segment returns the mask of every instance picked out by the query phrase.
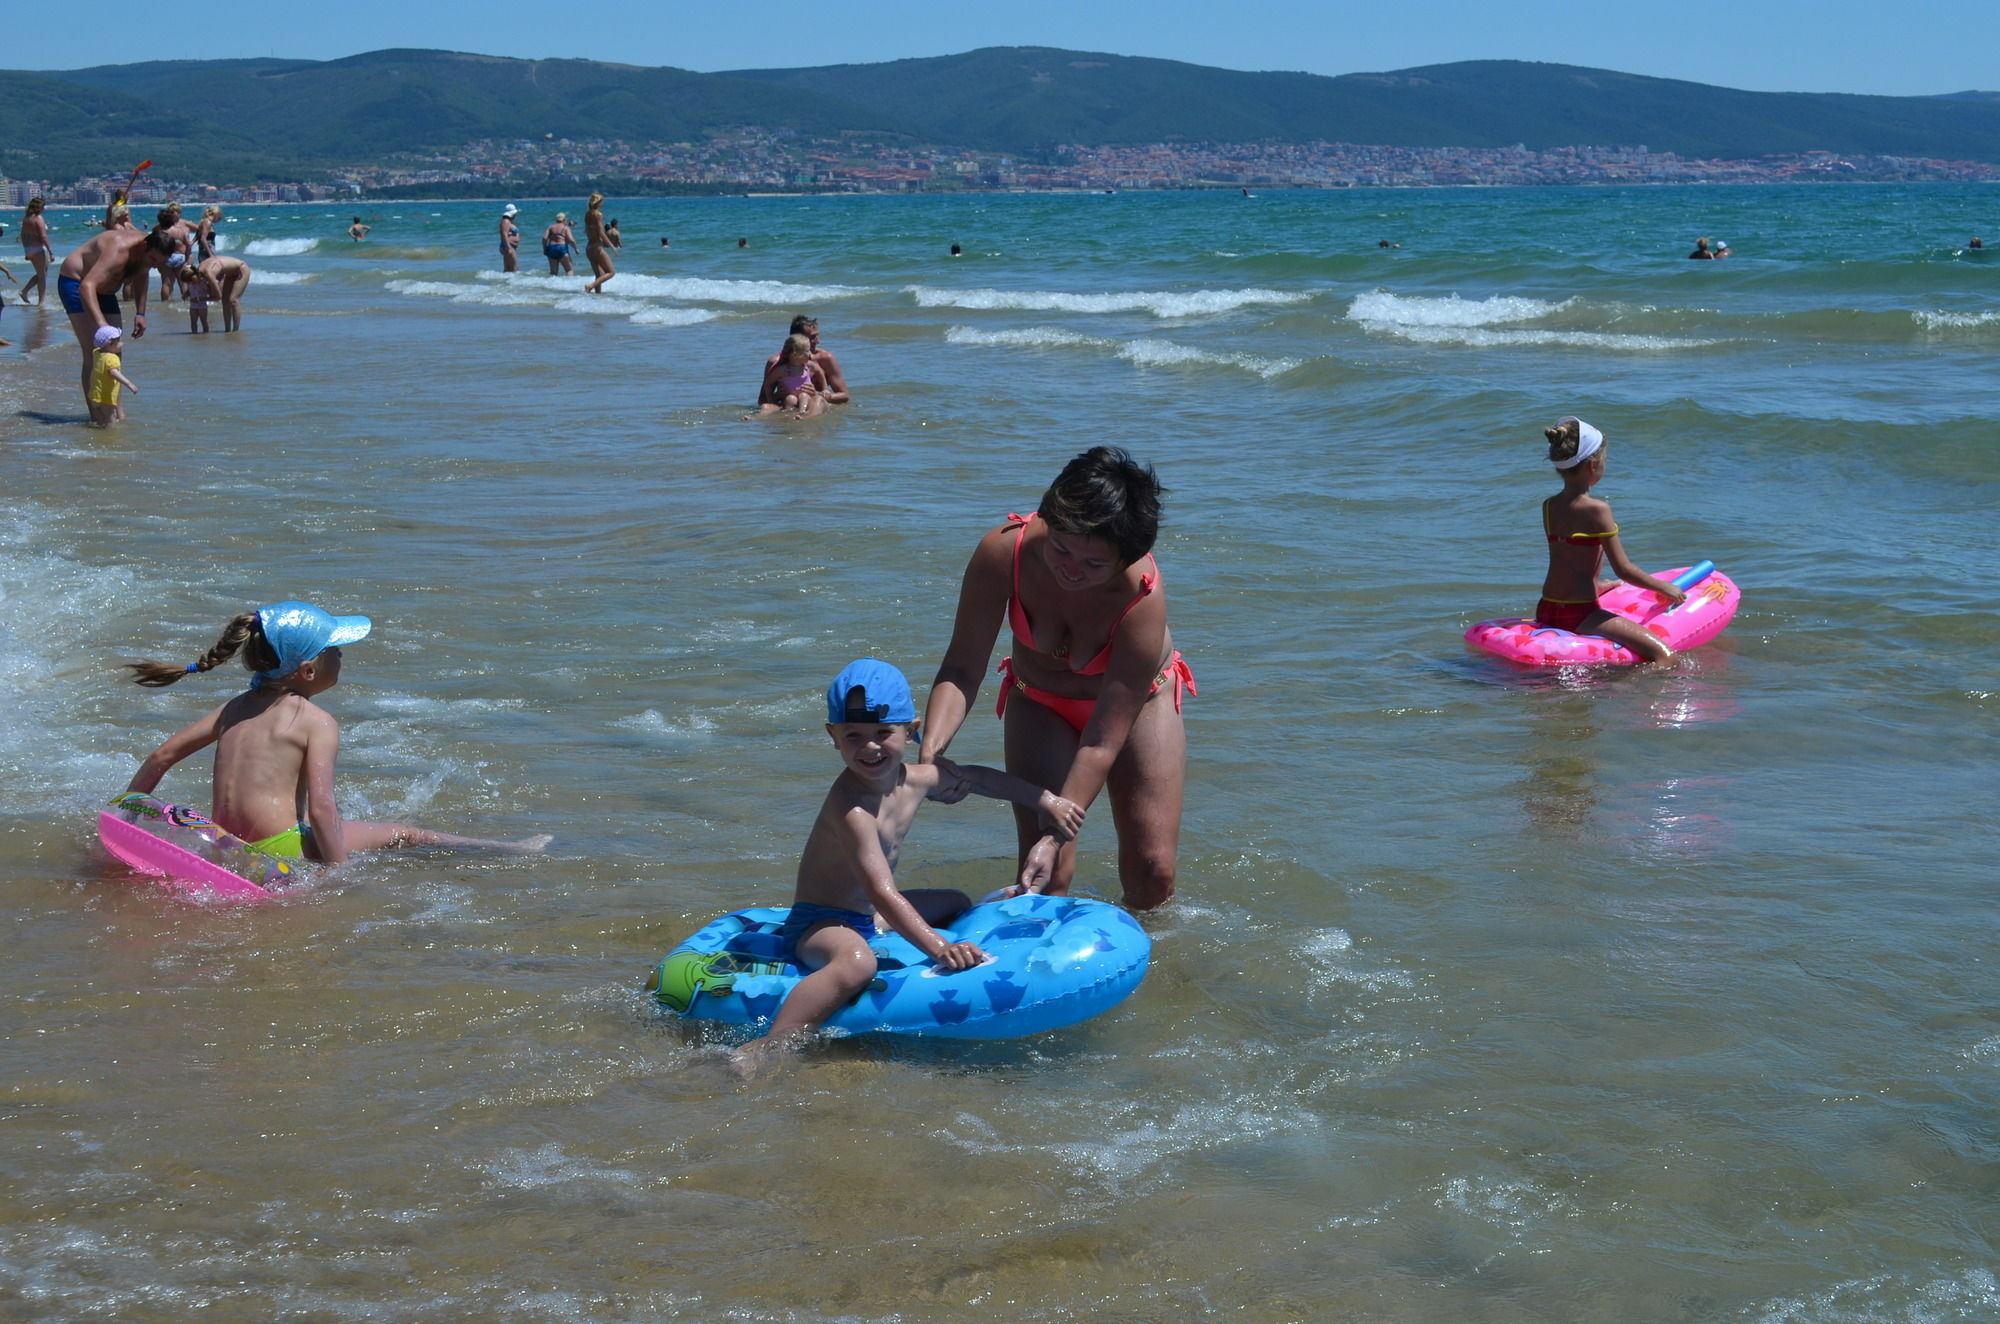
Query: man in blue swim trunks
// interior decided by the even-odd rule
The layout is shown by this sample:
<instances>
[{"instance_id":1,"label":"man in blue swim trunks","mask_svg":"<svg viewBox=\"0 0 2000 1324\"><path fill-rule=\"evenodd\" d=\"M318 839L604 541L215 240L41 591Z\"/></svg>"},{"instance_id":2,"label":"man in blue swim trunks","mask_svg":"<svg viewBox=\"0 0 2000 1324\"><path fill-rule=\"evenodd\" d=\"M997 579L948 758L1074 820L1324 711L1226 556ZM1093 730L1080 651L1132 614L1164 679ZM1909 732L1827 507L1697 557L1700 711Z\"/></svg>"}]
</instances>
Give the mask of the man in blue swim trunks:
<instances>
[{"instance_id":1,"label":"man in blue swim trunks","mask_svg":"<svg viewBox=\"0 0 2000 1324\"><path fill-rule=\"evenodd\" d=\"M176 269L186 261L172 235L160 229L149 232L123 225L104 231L68 254L58 270L57 292L82 352L81 390L88 399L96 330L105 326L122 327L119 297L121 291L134 301L133 341L143 336L146 329L146 302L151 271Z\"/></svg>"},{"instance_id":2,"label":"man in blue swim trunks","mask_svg":"<svg viewBox=\"0 0 2000 1324\"><path fill-rule=\"evenodd\" d=\"M791 912L780 930L788 958L813 970L786 997L766 1034L737 1050L732 1059L739 1073L752 1075L767 1053L784 1048L826 1020L865 989L876 973L876 959L869 945L879 917L938 965L953 971L969 969L988 958L974 943L950 941L933 928L969 908L968 896L955 890L900 891L892 873L915 815L925 800L954 803L971 793L1041 809L1059 833L1073 836L1083 822L1083 811L1068 800L1000 770L938 759L935 765L905 764L904 755L916 726L916 712L906 678L890 664L871 658L851 662L827 688L827 730L845 766L824 800L801 857Z\"/></svg>"}]
</instances>

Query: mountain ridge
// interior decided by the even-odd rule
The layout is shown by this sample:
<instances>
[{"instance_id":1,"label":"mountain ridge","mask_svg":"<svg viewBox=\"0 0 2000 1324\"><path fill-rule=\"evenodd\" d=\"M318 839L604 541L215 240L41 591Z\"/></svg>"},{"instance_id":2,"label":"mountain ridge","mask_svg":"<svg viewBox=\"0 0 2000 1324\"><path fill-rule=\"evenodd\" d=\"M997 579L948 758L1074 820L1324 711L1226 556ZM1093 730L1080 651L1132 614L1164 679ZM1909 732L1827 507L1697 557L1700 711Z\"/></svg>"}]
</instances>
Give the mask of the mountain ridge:
<instances>
[{"instance_id":1,"label":"mountain ridge","mask_svg":"<svg viewBox=\"0 0 2000 1324\"><path fill-rule=\"evenodd\" d=\"M391 48L324 61L269 58L147 62L62 71L0 72L0 173L40 177L120 171L138 156L170 157L189 167L256 169L265 178L299 178L297 171L456 148L478 140L690 141L746 130L824 137L858 133L1037 158L1061 146L1115 146L1162 142L1343 142L1395 147L1480 148L1642 145L1691 158L1743 159L1815 151L2000 163L2000 93L1975 90L1918 97L1754 92L1577 66L1517 61L1471 61L1338 75L1222 69L1176 61L1027 45L877 63L707 72L589 60L525 60L474 53Z\"/></svg>"}]
</instances>

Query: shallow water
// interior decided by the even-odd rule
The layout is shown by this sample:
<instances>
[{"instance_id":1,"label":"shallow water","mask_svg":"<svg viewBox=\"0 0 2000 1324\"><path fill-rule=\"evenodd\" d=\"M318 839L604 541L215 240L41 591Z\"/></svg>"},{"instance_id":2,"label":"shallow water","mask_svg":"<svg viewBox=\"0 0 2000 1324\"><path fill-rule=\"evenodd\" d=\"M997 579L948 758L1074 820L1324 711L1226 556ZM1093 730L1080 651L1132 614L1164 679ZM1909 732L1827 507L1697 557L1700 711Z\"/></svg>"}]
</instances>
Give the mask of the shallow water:
<instances>
[{"instance_id":1,"label":"shallow water","mask_svg":"<svg viewBox=\"0 0 2000 1324\"><path fill-rule=\"evenodd\" d=\"M620 202L625 266L606 296L487 270L493 205L384 205L366 245L339 239L347 212L243 208L223 232L256 267L241 337L188 337L175 304L127 354L131 422L112 434L81 427L66 325L13 306L0 329L0 670L16 700L0 712L0 903L13 918L0 1047L0 1313L9 1317L596 1320L1248 1319L1921 1321L1993 1318L2000 1002L1989 966L1995 538L2000 265L1955 248L1991 221L1991 189L1933 186ZM658 1014L636 990L656 956L720 910L783 900L809 817L836 769L814 709L828 675L865 652L929 676L971 543L1085 446L1109 439L1155 463L1172 490L1160 551L1176 640L1198 673L1179 904L1152 918L1155 966L1131 1001L1087 1025L1013 1044L830 1041L747 1090L719 1070L726 1041ZM192 656L236 609L293 595L376 619L336 692L344 811L484 834L555 832L546 860L406 856L358 864L258 910L189 907L134 884L96 848L91 812L153 744L232 692L222 676L150 693L116 680L120 659ZM1642 564L1717 560L1746 594L1730 631L1667 671L1529 677L1462 648L1466 624L1530 607L1541 571L1539 427L1574 410L1613 438L1607 494ZM858 398L823 421L735 421L795 311L817 312ZM988 890L1009 872L1004 809L931 807L905 850L904 884ZM1088 829L1080 889L1115 896L1107 816ZM953 752L997 762L997 725L979 717ZM1728 237L1737 257L1684 263L1695 233ZM206 765L188 764L164 793L204 804Z\"/></svg>"}]
</instances>

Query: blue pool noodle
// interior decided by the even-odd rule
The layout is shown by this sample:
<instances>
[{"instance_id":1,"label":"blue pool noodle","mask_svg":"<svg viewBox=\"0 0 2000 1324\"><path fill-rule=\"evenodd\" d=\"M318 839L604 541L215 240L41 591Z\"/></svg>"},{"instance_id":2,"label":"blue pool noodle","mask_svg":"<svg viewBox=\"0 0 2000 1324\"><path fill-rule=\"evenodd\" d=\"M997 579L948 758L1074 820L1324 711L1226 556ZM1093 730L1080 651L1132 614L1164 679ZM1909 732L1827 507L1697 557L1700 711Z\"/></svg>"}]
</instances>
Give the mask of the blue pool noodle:
<instances>
[{"instance_id":1,"label":"blue pool noodle","mask_svg":"<svg viewBox=\"0 0 2000 1324\"><path fill-rule=\"evenodd\" d=\"M1716 567L1711 560L1702 560L1674 578L1671 583L1683 590L1689 589L1714 572Z\"/></svg>"}]
</instances>

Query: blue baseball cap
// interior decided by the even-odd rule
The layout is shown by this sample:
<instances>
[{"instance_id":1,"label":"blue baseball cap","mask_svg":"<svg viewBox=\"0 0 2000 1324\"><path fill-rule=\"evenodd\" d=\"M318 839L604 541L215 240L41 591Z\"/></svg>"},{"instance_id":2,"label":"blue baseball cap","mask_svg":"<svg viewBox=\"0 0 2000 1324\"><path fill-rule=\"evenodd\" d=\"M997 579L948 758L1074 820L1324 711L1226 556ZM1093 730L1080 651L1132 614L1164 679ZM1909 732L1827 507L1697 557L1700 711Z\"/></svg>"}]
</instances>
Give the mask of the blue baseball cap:
<instances>
[{"instance_id":1,"label":"blue baseball cap","mask_svg":"<svg viewBox=\"0 0 2000 1324\"><path fill-rule=\"evenodd\" d=\"M336 617L314 605L297 600L262 607L257 611L264 638L278 656L275 668L255 673L254 689L265 679L280 679L328 649L360 640L370 633L373 623L364 615Z\"/></svg>"},{"instance_id":2,"label":"blue baseball cap","mask_svg":"<svg viewBox=\"0 0 2000 1324\"><path fill-rule=\"evenodd\" d=\"M826 692L829 723L896 723L915 721L916 713L909 685L903 674L895 667L878 659L862 658L848 664L830 684Z\"/></svg>"}]
</instances>

